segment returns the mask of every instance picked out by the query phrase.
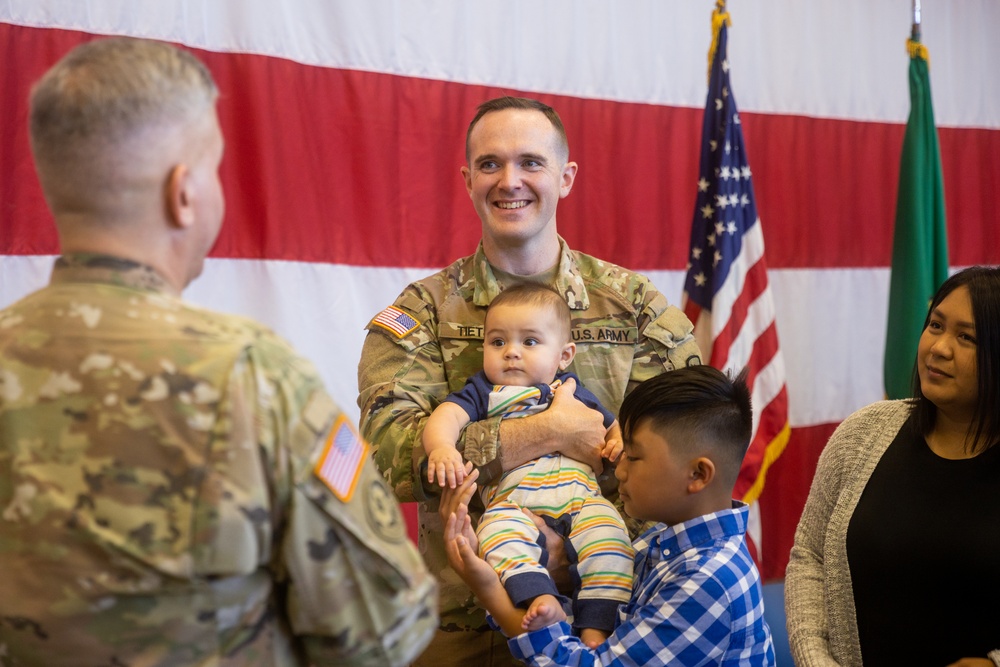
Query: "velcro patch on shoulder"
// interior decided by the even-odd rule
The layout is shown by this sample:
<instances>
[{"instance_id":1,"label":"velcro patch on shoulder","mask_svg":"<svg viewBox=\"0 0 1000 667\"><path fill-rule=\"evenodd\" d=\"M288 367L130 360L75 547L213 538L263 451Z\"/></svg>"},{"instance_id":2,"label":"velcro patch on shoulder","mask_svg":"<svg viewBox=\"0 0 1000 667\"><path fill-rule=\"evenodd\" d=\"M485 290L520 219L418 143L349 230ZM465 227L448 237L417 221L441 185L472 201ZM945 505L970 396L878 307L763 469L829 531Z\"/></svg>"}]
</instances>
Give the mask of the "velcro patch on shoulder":
<instances>
[{"instance_id":1,"label":"velcro patch on shoulder","mask_svg":"<svg viewBox=\"0 0 1000 667\"><path fill-rule=\"evenodd\" d=\"M341 415L333 425L327 438L323 451L314 468L314 474L343 502L348 502L353 494L368 453L368 446L355 430L346 416Z\"/></svg>"},{"instance_id":2,"label":"velcro patch on shoulder","mask_svg":"<svg viewBox=\"0 0 1000 667\"><path fill-rule=\"evenodd\" d=\"M414 330L420 326L420 322L412 316L395 306L390 305L374 317L371 324L382 328L394 334L397 338L401 338Z\"/></svg>"},{"instance_id":3,"label":"velcro patch on shoulder","mask_svg":"<svg viewBox=\"0 0 1000 667\"><path fill-rule=\"evenodd\" d=\"M324 429L333 421L339 410L330 396L324 391L315 391L302 411L303 422L318 435L324 432Z\"/></svg>"}]
</instances>

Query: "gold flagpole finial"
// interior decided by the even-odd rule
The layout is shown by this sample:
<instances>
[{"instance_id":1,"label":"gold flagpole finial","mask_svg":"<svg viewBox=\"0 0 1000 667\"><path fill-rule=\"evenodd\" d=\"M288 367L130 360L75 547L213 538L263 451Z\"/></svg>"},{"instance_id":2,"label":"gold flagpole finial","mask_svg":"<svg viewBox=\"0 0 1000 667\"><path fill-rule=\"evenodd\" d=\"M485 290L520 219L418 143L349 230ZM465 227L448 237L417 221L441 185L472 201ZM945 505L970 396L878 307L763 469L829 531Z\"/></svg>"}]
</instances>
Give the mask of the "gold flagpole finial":
<instances>
[{"instance_id":1,"label":"gold flagpole finial","mask_svg":"<svg viewBox=\"0 0 1000 667\"><path fill-rule=\"evenodd\" d=\"M723 25L730 26L731 22L730 16L725 7L727 2L724 0L716 0L716 7L713 11L712 16L712 40L708 55L708 74L709 80L711 75L711 69L718 43L720 30Z\"/></svg>"},{"instance_id":2,"label":"gold flagpole finial","mask_svg":"<svg viewBox=\"0 0 1000 667\"><path fill-rule=\"evenodd\" d=\"M912 25L911 36L907 41L907 50L911 59L916 58L922 58L930 66L929 57L929 52L925 45L921 44L921 13L920 0L913 0L913 21Z\"/></svg>"}]
</instances>

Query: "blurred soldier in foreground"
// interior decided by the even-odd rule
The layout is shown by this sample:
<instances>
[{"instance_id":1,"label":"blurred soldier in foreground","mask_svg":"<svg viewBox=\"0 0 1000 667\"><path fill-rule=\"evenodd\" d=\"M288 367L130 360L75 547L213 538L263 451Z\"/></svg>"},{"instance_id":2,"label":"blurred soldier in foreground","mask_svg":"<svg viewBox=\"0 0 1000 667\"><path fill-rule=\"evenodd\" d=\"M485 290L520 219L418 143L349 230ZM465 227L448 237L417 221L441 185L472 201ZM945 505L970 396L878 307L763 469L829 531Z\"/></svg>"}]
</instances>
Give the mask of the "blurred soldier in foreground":
<instances>
[{"instance_id":1,"label":"blurred soldier in foreground","mask_svg":"<svg viewBox=\"0 0 1000 667\"><path fill-rule=\"evenodd\" d=\"M225 205L217 172L224 146L215 109L217 89L207 69L188 52L157 42L106 38L77 47L38 82L31 95L30 125L32 150L45 197L56 221L61 247L49 285L0 313L0 665L401 665L421 651L437 626L437 587L410 541L397 503L370 460L368 448L328 395L313 367L273 333L253 321L193 307L180 299L181 291L198 275L221 226Z\"/></svg>"}]
</instances>

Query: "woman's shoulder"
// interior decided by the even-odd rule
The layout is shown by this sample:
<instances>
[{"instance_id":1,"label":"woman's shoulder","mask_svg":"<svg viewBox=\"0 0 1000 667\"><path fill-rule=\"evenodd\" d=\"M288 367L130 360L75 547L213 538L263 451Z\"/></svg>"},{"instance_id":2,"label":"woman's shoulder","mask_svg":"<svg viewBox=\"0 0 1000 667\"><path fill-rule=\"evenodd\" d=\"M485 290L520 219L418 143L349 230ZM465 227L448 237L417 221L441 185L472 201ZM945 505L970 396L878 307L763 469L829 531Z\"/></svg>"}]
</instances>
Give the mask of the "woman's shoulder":
<instances>
[{"instance_id":1,"label":"woman's shoulder","mask_svg":"<svg viewBox=\"0 0 1000 667\"><path fill-rule=\"evenodd\" d=\"M906 420L912 410L912 402L908 399L903 400L884 400L875 402L857 410L844 420L843 425L859 427L881 424L887 422L900 424Z\"/></svg>"},{"instance_id":2,"label":"woman's shoulder","mask_svg":"<svg viewBox=\"0 0 1000 667\"><path fill-rule=\"evenodd\" d=\"M912 410L912 403L908 400L883 400L868 405L854 412L839 425L830 439L830 444L836 443L849 446L849 443L869 443L882 437L894 437L905 422Z\"/></svg>"}]
</instances>

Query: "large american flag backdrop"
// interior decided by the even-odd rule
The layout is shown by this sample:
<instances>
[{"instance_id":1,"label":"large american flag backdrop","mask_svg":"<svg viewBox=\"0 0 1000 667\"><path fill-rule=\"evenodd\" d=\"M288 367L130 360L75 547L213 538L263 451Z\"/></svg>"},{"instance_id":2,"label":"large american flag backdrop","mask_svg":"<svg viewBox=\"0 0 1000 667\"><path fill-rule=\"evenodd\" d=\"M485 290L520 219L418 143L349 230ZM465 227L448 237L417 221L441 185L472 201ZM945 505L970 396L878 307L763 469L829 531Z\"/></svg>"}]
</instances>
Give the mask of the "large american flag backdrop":
<instances>
[{"instance_id":1,"label":"large american flag backdrop","mask_svg":"<svg viewBox=\"0 0 1000 667\"><path fill-rule=\"evenodd\" d=\"M191 301L264 320L315 361L337 401L356 419L356 367L366 323L410 281L474 250L480 228L461 181L465 127L479 101L504 93L536 95L561 111L580 170L573 193L560 205L559 229L573 247L645 272L674 303L681 301L697 185L712 1L511 0L507 2L294 0L174 0L156 3L127 0L0 0L0 307L45 283L58 246L32 166L26 136L26 100L30 84L71 47L96 35L123 34L168 40L190 46L210 67L223 90L219 108L228 148L221 168L228 201L225 228L203 275L186 292ZM791 434L785 451L770 468L760 501L766 579L780 576L819 452L833 429L850 412L882 396L881 374L896 182L908 103L906 38L910 28L909 0L845 0L837 3L743 0L732 3L729 60L739 93L741 125L749 154L786 374ZM951 266L1000 261L1000 246L995 199L1000 192L1000 43L992 34L1000 23L1000 4L992 0L923 3L923 40L933 55L931 75L945 181Z\"/></svg>"}]
</instances>

